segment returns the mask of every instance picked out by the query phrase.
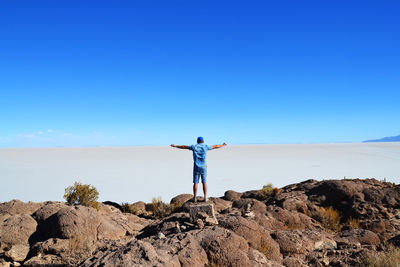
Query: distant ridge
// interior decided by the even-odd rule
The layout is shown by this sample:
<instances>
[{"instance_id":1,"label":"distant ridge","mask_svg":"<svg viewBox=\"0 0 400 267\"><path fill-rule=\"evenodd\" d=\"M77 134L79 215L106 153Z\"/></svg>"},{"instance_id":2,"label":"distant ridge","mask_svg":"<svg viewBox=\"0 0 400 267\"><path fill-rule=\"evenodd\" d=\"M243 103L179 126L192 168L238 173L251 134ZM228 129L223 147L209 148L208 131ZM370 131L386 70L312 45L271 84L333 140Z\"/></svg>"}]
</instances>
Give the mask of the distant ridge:
<instances>
[{"instance_id":1,"label":"distant ridge","mask_svg":"<svg viewBox=\"0 0 400 267\"><path fill-rule=\"evenodd\" d=\"M367 140L363 142L400 142L400 135L396 135L398 136L385 137L380 139L372 140Z\"/></svg>"}]
</instances>

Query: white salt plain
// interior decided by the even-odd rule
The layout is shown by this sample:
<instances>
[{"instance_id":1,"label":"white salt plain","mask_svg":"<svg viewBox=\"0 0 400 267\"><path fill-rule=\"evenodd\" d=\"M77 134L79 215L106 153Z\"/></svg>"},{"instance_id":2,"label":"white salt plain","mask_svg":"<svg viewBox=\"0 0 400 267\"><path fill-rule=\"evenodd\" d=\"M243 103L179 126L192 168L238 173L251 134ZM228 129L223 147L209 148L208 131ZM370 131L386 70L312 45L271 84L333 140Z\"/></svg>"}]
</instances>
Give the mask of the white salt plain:
<instances>
[{"instance_id":1,"label":"white salt plain","mask_svg":"<svg viewBox=\"0 0 400 267\"><path fill-rule=\"evenodd\" d=\"M31 201L63 200L64 189L76 181L92 184L99 190L101 201L132 202L141 200L148 202L154 197L160 196L165 201L169 201L173 196L184 193L191 193L192 183L192 151L175 149L167 147L106 147L84 148L16 148L0 149L0 202L16 199ZM259 188L268 183L280 187L308 179L312 179L375 178L398 183L400 176L400 142L392 143L295 144L283 145L233 145L208 152L208 174L209 196L222 196L226 190L245 191Z\"/></svg>"}]
</instances>

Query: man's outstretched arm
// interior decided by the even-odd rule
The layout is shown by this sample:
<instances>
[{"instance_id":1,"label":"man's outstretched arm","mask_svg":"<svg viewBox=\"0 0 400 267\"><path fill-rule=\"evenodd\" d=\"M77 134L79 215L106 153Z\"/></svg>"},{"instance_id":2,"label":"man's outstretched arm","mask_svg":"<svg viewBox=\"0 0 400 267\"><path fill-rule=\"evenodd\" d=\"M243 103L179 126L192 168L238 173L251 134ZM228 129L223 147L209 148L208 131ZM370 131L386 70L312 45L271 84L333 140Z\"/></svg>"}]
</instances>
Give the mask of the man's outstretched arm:
<instances>
[{"instance_id":1,"label":"man's outstretched arm","mask_svg":"<svg viewBox=\"0 0 400 267\"><path fill-rule=\"evenodd\" d=\"M190 147L185 145L177 145L171 144L171 147L182 149L190 149Z\"/></svg>"},{"instance_id":2,"label":"man's outstretched arm","mask_svg":"<svg viewBox=\"0 0 400 267\"><path fill-rule=\"evenodd\" d=\"M223 145L216 145L212 146L212 149L217 149L228 145L225 143L221 144Z\"/></svg>"}]
</instances>

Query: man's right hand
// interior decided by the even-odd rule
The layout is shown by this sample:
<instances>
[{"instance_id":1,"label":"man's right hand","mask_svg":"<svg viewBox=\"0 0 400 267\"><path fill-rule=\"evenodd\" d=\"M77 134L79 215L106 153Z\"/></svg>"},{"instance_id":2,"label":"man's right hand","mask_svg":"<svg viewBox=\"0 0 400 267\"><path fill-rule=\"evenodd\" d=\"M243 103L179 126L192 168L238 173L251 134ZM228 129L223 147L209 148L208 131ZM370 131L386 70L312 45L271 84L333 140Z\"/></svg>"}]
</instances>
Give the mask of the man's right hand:
<instances>
[{"instance_id":1,"label":"man's right hand","mask_svg":"<svg viewBox=\"0 0 400 267\"><path fill-rule=\"evenodd\" d=\"M172 147L176 147L176 145L174 144L169 145Z\"/></svg>"}]
</instances>

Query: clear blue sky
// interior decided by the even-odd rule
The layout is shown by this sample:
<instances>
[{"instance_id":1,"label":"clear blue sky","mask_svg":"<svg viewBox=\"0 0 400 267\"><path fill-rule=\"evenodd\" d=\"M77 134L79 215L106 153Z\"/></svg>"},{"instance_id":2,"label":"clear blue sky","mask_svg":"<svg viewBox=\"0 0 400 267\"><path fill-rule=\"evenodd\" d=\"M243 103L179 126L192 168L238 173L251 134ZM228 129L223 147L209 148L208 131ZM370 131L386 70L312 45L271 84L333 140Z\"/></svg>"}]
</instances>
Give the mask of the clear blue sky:
<instances>
[{"instance_id":1,"label":"clear blue sky","mask_svg":"<svg viewBox=\"0 0 400 267\"><path fill-rule=\"evenodd\" d=\"M96 146L125 145L161 145L193 143L199 134L211 143L227 142L234 144L259 143L296 143L353 142L400 134L400 1L145 1L60 1L0 1L0 147Z\"/></svg>"}]
</instances>

